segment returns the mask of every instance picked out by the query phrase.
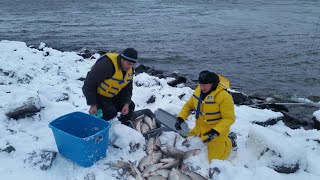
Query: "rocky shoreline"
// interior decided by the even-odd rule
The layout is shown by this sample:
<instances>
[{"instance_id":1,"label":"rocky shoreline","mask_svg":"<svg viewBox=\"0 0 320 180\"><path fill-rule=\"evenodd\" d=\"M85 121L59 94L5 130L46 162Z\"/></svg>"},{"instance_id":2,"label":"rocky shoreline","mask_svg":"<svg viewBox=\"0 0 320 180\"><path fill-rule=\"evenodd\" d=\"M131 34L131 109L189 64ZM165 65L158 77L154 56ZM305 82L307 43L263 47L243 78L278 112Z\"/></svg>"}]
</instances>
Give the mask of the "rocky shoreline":
<instances>
[{"instance_id":1,"label":"rocky shoreline","mask_svg":"<svg viewBox=\"0 0 320 180\"><path fill-rule=\"evenodd\" d=\"M283 118L271 119L265 122L255 122L256 124L264 126L274 125L279 121L283 121L288 128L294 129L303 128L307 130L314 129L320 130L320 120L313 116L313 113L319 109L318 103L316 107L309 104L298 103L289 99L274 98L266 97L262 97L258 95L246 95L245 93L236 91L232 91L230 92L233 97L235 105L245 105L256 108L263 109L269 109L283 114ZM184 85L193 89L197 86L197 82L186 78L176 73L169 73L146 66L140 63L135 69L135 74L146 73L152 76L161 78L165 78L170 77L175 79L168 82L168 85L175 87L180 84L184 84ZM34 113L40 111L40 109L35 109L34 104L38 103L31 101L27 102L23 105L11 111L6 113L8 117L16 119L23 117L29 116ZM91 52L86 50L77 54L85 59L95 59L94 54L98 53L101 55L107 53L104 51ZM151 96L147 103L154 103L154 98L153 100ZM77 80L84 81L85 77L82 77ZM5 74L1 68L0 70L1 73ZM183 97L183 93L179 98L181 99ZM38 50L44 50L39 48Z\"/></svg>"}]
</instances>

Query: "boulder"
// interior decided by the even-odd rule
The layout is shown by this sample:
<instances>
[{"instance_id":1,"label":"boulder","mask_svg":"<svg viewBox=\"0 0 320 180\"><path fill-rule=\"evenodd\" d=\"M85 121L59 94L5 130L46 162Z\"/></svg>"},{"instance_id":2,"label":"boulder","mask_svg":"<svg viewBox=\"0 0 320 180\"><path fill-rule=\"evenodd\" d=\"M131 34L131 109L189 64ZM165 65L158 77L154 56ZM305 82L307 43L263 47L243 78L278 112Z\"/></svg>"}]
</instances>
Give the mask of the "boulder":
<instances>
[{"instance_id":1,"label":"boulder","mask_svg":"<svg viewBox=\"0 0 320 180\"><path fill-rule=\"evenodd\" d=\"M303 165L306 164L302 162L305 160L305 152L296 144L295 140L285 135L273 130L259 126L254 126L249 130L248 137L246 144L247 149L252 151L252 153L256 155L257 159L257 163L261 164L262 166L266 166L280 173L285 173L287 174L296 172L299 169L304 169Z\"/></svg>"},{"instance_id":2,"label":"boulder","mask_svg":"<svg viewBox=\"0 0 320 180\"><path fill-rule=\"evenodd\" d=\"M251 104L251 100L244 94L240 92L230 92L233 98L234 104L240 105L241 104Z\"/></svg>"},{"instance_id":3,"label":"boulder","mask_svg":"<svg viewBox=\"0 0 320 180\"><path fill-rule=\"evenodd\" d=\"M186 81L187 80L183 77L181 77L181 78L173 80L167 83L169 86L174 87L175 87L179 84L185 83Z\"/></svg>"},{"instance_id":4,"label":"boulder","mask_svg":"<svg viewBox=\"0 0 320 180\"><path fill-rule=\"evenodd\" d=\"M272 169L273 169L279 173L283 173L287 174L294 173L299 169L299 164L297 163L293 164L286 164L273 166Z\"/></svg>"},{"instance_id":5,"label":"boulder","mask_svg":"<svg viewBox=\"0 0 320 180\"><path fill-rule=\"evenodd\" d=\"M16 120L21 118L30 117L34 115L36 113L40 111L40 100L38 96L36 97L29 97L26 102L22 103L22 105L15 107L11 108L13 109L8 111L10 112L7 112L4 114L10 118L16 119Z\"/></svg>"},{"instance_id":6,"label":"boulder","mask_svg":"<svg viewBox=\"0 0 320 180\"><path fill-rule=\"evenodd\" d=\"M302 127L307 127L309 124L310 120L307 119L303 116L298 114L294 114L289 112L283 112L281 113L285 116L283 116L282 120L286 126L292 129L298 129Z\"/></svg>"},{"instance_id":7,"label":"boulder","mask_svg":"<svg viewBox=\"0 0 320 180\"><path fill-rule=\"evenodd\" d=\"M135 74L139 74L145 72L146 72L151 68L141 64L139 66L134 69L135 70Z\"/></svg>"}]
</instances>

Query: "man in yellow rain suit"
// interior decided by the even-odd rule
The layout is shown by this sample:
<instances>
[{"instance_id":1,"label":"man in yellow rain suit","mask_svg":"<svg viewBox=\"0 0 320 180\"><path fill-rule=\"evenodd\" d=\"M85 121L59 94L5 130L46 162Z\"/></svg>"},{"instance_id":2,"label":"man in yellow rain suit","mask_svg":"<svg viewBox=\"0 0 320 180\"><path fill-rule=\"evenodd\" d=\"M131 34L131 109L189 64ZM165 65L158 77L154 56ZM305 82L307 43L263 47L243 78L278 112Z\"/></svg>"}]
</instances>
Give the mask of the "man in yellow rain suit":
<instances>
[{"instance_id":1,"label":"man in yellow rain suit","mask_svg":"<svg viewBox=\"0 0 320 180\"><path fill-rule=\"evenodd\" d=\"M216 159L225 160L228 156L232 148L232 144L228 136L230 130L230 126L234 123L235 118L234 107L232 96L228 93L226 89L229 88L229 81L224 77L208 71L202 71L199 75L199 86L195 89L194 93L186 103L181 110L177 118L175 126L177 130L181 129L181 123L190 115L190 111L195 110L196 123L195 127L188 133L188 136L199 136L202 140L204 142L208 144L208 158L210 162L212 159Z\"/></svg>"}]
</instances>

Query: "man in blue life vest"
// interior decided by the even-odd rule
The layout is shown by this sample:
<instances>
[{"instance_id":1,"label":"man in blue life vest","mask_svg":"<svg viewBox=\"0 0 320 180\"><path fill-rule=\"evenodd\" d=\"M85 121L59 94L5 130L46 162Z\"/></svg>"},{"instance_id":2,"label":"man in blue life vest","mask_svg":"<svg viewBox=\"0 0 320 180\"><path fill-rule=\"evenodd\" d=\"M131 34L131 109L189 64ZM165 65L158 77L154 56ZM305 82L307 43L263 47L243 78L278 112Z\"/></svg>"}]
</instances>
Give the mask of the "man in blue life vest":
<instances>
[{"instance_id":1,"label":"man in blue life vest","mask_svg":"<svg viewBox=\"0 0 320 180\"><path fill-rule=\"evenodd\" d=\"M199 136L203 142L207 143L208 147L208 158L210 162L213 159L217 159L224 160L228 157L231 151L232 147L231 141L228 136L230 130L230 126L234 123L235 118L234 107L232 96L228 93L226 89L230 86L228 80L224 77L208 71L202 71L199 75L199 86L195 89L194 93L186 103L181 110L177 118L175 126L177 130L181 129L181 123L189 117L190 111L195 110L196 125L188 134L188 136Z\"/></svg>"},{"instance_id":2,"label":"man in blue life vest","mask_svg":"<svg viewBox=\"0 0 320 180\"><path fill-rule=\"evenodd\" d=\"M117 116L117 112L121 112L120 121L124 124L128 125L130 123L128 121L135 107L134 103L131 99L132 95L133 83L133 77L134 73L133 66L137 61L138 57L138 52L133 48L126 48L121 54L115 53L107 53L100 57L96 62L92 68L88 73L82 88L84 94L86 98L87 103L90 107L89 114L97 114L98 109L102 109L103 116L102 119L109 120Z\"/></svg>"}]
</instances>

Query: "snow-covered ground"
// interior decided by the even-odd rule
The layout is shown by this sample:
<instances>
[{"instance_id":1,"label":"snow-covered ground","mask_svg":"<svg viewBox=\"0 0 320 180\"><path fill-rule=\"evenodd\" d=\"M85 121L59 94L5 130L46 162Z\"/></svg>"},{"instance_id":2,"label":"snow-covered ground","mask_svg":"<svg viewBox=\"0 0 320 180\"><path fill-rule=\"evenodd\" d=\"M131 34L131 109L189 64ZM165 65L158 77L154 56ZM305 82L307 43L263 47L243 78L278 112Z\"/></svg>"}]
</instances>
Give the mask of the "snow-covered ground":
<instances>
[{"instance_id":1,"label":"snow-covered ground","mask_svg":"<svg viewBox=\"0 0 320 180\"><path fill-rule=\"evenodd\" d=\"M316 111L315 111L313 115L319 122L320 120L320 110Z\"/></svg>"},{"instance_id":2,"label":"snow-covered ground","mask_svg":"<svg viewBox=\"0 0 320 180\"><path fill-rule=\"evenodd\" d=\"M83 83L79 78L83 78L97 59L83 59L74 52L63 52L47 47L42 43L39 47L42 51L27 47L25 43L2 40L0 44L0 136L0 179L22 179L26 180L45 179L93 179L133 179L133 177L119 176L119 169L109 166L118 160L138 162L147 154L142 146L132 153L129 146L131 142L145 145L145 139L140 133L120 123L116 118L111 121L110 136L110 141L117 143L118 149L110 145L107 153L107 157L99 161L91 167L84 168L75 164L58 154L51 167L46 170L42 170L36 160L30 157L41 150L58 151L52 132L48 125L53 120L65 114L76 111L87 112L88 108L81 90ZM307 179L320 179L320 134L319 130L290 129L281 121L272 126L264 127L251 123L255 121L265 121L269 119L282 117L281 113L268 110L255 109L247 106L235 106L236 120L230 129L238 135L237 142L238 146L237 150L232 152L229 158L225 161L215 160L209 163L207 159L206 145L197 138L190 138L191 146L187 147L181 145L184 139L178 135L176 147L184 151L197 148L203 150L199 155L186 159L184 163L194 168L198 173L208 177L209 168L217 167L221 172L215 174L214 178L218 180L226 180L271 179L275 180L286 179L290 180ZM134 85L133 100L136 104L136 110L145 109L155 110L161 108L176 116L181 107L192 94L193 90L182 85L178 87L172 87L166 84L170 79L160 79L143 73L135 76ZM27 101L29 97L35 98L42 110L33 116L16 120L8 118L5 114L14 108L18 107ZM279 173L272 169L277 166L299 164L299 170L290 174ZM177 134L173 132L163 132L160 138L163 144L172 144ZM194 117L190 116L187 122L191 129L195 124ZM146 103L151 96L155 96L156 100L151 104ZM10 145L16 149L10 152L3 150ZM313 115L320 119L320 111L316 111ZM181 99L177 96L185 94ZM99 54L93 55L98 59Z\"/></svg>"}]
</instances>

